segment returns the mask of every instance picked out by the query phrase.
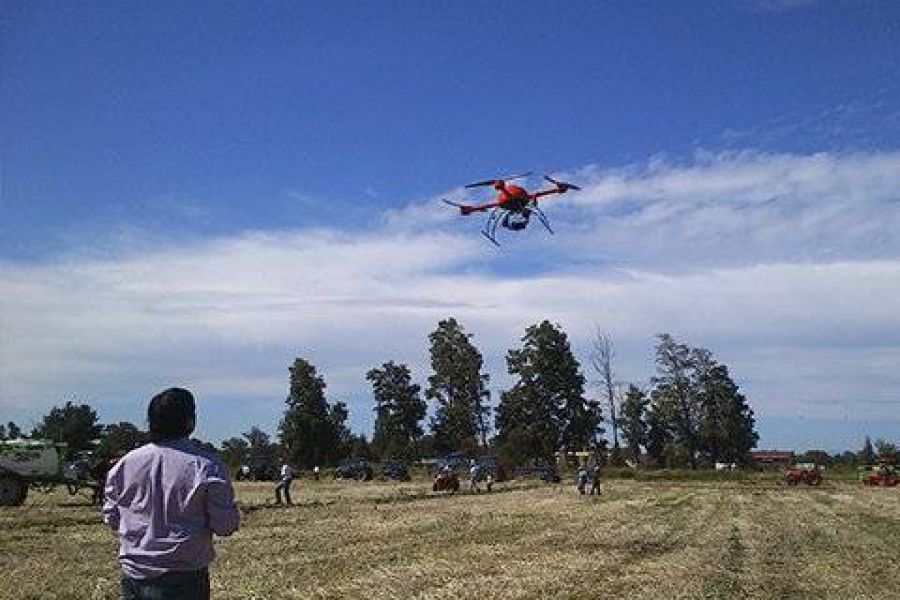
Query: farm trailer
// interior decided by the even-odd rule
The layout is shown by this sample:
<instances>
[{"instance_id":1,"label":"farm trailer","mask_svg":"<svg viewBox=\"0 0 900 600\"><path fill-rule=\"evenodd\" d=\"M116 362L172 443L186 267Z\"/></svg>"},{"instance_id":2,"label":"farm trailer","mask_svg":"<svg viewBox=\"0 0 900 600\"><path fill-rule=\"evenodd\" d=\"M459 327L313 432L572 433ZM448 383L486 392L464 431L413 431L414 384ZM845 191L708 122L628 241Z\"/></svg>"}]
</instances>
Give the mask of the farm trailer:
<instances>
[{"instance_id":1,"label":"farm trailer","mask_svg":"<svg viewBox=\"0 0 900 600\"><path fill-rule=\"evenodd\" d=\"M69 493L74 495L84 490L90 490L93 503L99 501L105 477L105 471L102 464L91 464L88 456L82 456L71 462L63 463L61 459L67 445L45 440L16 439L12 440L0 441L0 506L19 506L23 504L31 487L48 493L58 485L65 485Z\"/></svg>"}]
</instances>

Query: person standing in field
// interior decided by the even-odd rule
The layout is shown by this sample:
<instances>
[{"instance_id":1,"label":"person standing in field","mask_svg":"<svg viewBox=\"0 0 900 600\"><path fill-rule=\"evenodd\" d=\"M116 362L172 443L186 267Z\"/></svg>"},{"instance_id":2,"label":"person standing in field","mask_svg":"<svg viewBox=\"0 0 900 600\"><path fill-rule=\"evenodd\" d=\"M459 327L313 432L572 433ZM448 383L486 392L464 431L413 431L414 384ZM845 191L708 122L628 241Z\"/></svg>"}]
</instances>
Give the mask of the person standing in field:
<instances>
[{"instance_id":1,"label":"person standing in field","mask_svg":"<svg viewBox=\"0 0 900 600\"><path fill-rule=\"evenodd\" d=\"M596 493L599 497L600 493L601 472L599 462L594 465L592 472L592 477L590 490L589 494L592 496Z\"/></svg>"},{"instance_id":2,"label":"person standing in field","mask_svg":"<svg viewBox=\"0 0 900 600\"><path fill-rule=\"evenodd\" d=\"M473 459L471 459L470 464L470 491L473 491L477 493L480 492L479 483L481 476L481 469L479 464Z\"/></svg>"},{"instance_id":3,"label":"person standing in field","mask_svg":"<svg viewBox=\"0 0 900 600\"><path fill-rule=\"evenodd\" d=\"M276 504L280 505L285 502L288 505L292 505L292 500L290 494L290 488L293 478L293 472L286 460L283 460L280 469L280 478L275 487L276 500ZM282 501L282 492L284 497Z\"/></svg>"},{"instance_id":4,"label":"person standing in field","mask_svg":"<svg viewBox=\"0 0 900 600\"><path fill-rule=\"evenodd\" d=\"M585 495L588 478L588 474L586 468L583 466L581 466L577 474L577 489L580 495Z\"/></svg>"},{"instance_id":5,"label":"person standing in field","mask_svg":"<svg viewBox=\"0 0 900 600\"><path fill-rule=\"evenodd\" d=\"M171 388L153 397L148 406L149 443L129 452L112 467L106 478L102 511L104 520L120 537L121 600L205 600L210 598L209 566L214 557L213 535L229 536L239 528L239 514L235 504L234 491L227 469L217 458L201 450L188 439L195 427L196 413L194 396L185 389Z\"/></svg>"}]
</instances>

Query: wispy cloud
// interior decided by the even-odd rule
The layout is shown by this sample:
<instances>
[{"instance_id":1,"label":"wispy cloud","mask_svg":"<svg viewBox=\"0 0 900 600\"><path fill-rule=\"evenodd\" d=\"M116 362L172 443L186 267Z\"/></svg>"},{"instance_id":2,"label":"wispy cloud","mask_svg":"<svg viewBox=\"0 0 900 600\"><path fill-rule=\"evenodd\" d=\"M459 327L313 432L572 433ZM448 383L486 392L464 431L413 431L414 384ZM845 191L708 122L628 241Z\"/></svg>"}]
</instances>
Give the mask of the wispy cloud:
<instances>
[{"instance_id":1,"label":"wispy cloud","mask_svg":"<svg viewBox=\"0 0 900 600\"><path fill-rule=\"evenodd\" d=\"M900 293L900 246L894 234L900 229L900 153L795 156L741 153L700 155L685 163L657 160L616 170L589 168L564 175L584 186L584 192L552 200L547 208L559 229L553 238L537 228L509 238L502 249L493 248L477 235L478 222L460 219L435 199L413 202L367 232L352 235L335 228L242 233L159 250L131 235L128 247L98 255L82 251L47 262L0 262L0 328L0 404L5 414L34 416L73 392L121 415L122 403L173 383L192 386L202 397L228 408L238 399L278 414L286 388L286 367L295 356L309 357L325 375L331 392L349 399L358 427L369 421L364 372L389 358L410 363L418 377L427 375L426 336L440 318L456 315L475 336L498 383L502 383L503 356L529 324L546 317L563 325L581 350L597 324L611 332L620 348L621 377L640 381L652 373L652 334L667 330L693 344L709 346L730 365L761 414L842 417L854 409L895 419L900 377L900 318L894 308ZM214 436L235 434L247 425L238 412L218 419Z\"/></svg>"},{"instance_id":2,"label":"wispy cloud","mask_svg":"<svg viewBox=\"0 0 900 600\"><path fill-rule=\"evenodd\" d=\"M753 6L759 10L770 12L784 12L801 8L807 8L816 4L817 0L751 0Z\"/></svg>"},{"instance_id":3,"label":"wispy cloud","mask_svg":"<svg viewBox=\"0 0 900 600\"><path fill-rule=\"evenodd\" d=\"M612 171L589 171L571 176L590 179L584 193L563 198L556 218L571 221L580 247L631 262L661 266L744 264L769 261L785 262L894 257L900 255L900 241L893 233L900 224L900 153L838 155L818 154L805 156L740 153L732 154L698 155L691 164L681 165L658 160L642 166Z\"/></svg>"},{"instance_id":4,"label":"wispy cloud","mask_svg":"<svg viewBox=\"0 0 900 600\"><path fill-rule=\"evenodd\" d=\"M751 147L761 149L776 148L782 151L802 152L838 149L843 151L885 148L895 148L900 128L896 99L900 86L890 82L874 92L854 92L848 89L838 98L832 98L819 104L815 109L806 108L802 111L790 111L748 128L725 130L719 142L723 148L744 148Z\"/></svg>"}]
</instances>

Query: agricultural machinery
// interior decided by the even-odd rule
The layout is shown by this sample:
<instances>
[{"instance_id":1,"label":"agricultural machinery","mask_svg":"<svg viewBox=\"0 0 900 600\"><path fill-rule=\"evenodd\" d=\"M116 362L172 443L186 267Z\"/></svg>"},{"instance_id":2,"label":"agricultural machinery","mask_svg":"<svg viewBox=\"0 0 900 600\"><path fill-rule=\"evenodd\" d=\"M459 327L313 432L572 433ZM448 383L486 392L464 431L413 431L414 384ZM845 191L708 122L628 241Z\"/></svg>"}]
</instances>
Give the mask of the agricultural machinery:
<instances>
[{"instance_id":1,"label":"agricultural machinery","mask_svg":"<svg viewBox=\"0 0 900 600\"><path fill-rule=\"evenodd\" d=\"M67 445L45 440L16 439L16 440L0 441L0 506L18 506L24 503L30 488L48 492L58 485L65 485L69 493L74 495L86 490L90 492L92 502L98 503L101 497L106 474L113 464L115 460L97 460L88 452L77 454L73 460L67 463L61 461Z\"/></svg>"},{"instance_id":2,"label":"agricultural machinery","mask_svg":"<svg viewBox=\"0 0 900 600\"><path fill-rule=\"evenodd\" d=\"M818 486L822 483L824 479L821 468L816 465L810 464L799 464L791 467L784 473L784 483L790 486L795 486L802 483L812 486Z\"/></svg>"},{"instance_id":3,"label":"agricultural machinery","mask_svg":"<svg viewBox=\"0 0 900 600\"><path fill-rule=\"evenodd\" d=\"M459 490L460 486L460 482L458 476L451 469L443 468L434 477L432 488L433 492L446 491L455 492Z\"/></svg>"},{"instance_id":4,"label":"agricultural machinery","mask_svg":"<svg viewBox=\"0 0 900 600\"><path fill-rule=\"evenodd\" d=\"M893 487L900 484L900 474L895 466L884 462L874 465L865 465L858 467L858 477L865 485L885 487Z\"/></svg>"}]
</instances>

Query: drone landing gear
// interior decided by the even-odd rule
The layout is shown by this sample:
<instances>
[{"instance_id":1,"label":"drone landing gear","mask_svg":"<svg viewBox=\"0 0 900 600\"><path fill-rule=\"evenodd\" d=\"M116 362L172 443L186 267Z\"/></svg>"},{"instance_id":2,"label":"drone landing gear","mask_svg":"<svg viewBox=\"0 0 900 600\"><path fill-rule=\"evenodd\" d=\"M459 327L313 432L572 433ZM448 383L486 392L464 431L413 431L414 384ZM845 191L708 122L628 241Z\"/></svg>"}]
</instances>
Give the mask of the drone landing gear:
<instances>
[{"instance_id":1,"label":"drone landing gear","mask_svg":"<svg viewBox=\"0 0 900 600\"><path fill-rule=\"evenodd\" d=\"M524 211L512 211L507 209L495 208L490 212L482 233L490 242L499 247L500 245L496 238L497 229L501 226L512 231L520 231L526 227L529 221L529 217L532 212L537 215L541 223L550 234L554 234L548 218L542 210L536 206L532 206ZM520 217L519 220L512 220L512 217Z\"/></svg>"},{"instance_id":2,"label":"drone landing gear","mask_svg":"<svg viewBox=\"0 0 900 600\"><path fill-rule=\"evenodd\" d=\"M494 208L489 214L488 218L482 231L482 233L490 242L499 247L500 245L496 238L496 230L502 219L508 211L497 208Z\"/></svg>"},{"instance_id":3,"label":"drone landing gear","mask_svg":"<svg viewBox=\"0 0 900 600\"><path fill-rule=\"evenodd\" d=\"M491 236L488 232L484 231L481 231L482 235L497 247L500 247L500 245L495 238L491 237Z\"/></svg>"},{"instance_id":4,"label":"drone landing gear","mask_svg":"<svg viewBox=\"0 0 900 600\"><path fill-rule=\"evenodd\" d=\"M532 209L538 216L541 223L548 231L551 235L555 233L550 226L549 220L546 216L541 209L536 206L535 205Z\"/></svg>"}]
</instances>

